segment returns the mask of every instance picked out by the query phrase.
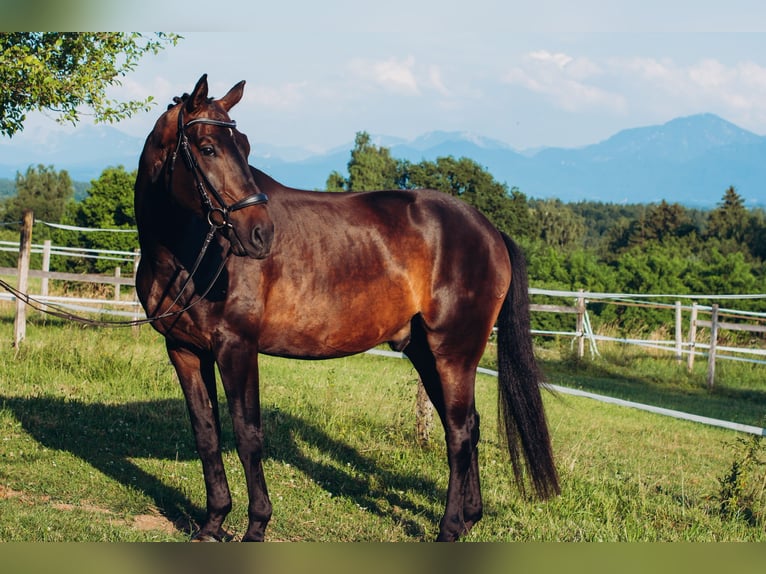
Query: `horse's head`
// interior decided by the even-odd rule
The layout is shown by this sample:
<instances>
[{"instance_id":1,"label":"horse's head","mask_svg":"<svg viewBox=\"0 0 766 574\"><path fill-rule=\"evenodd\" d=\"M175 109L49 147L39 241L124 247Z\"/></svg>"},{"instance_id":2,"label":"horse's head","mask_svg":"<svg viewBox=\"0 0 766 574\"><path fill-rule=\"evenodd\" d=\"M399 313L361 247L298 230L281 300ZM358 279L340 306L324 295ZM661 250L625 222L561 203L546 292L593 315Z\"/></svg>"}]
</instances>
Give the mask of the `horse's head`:
<instances>
[{"instance_id":1,"label":"horse's head","mask_svg":"<svg viewBox=\"0 0 766 574\"><path fill-rule=\"evenodd\" d=\"M238 83L224 96L217 100L208 97L207 77L203 74L190 95L184 95L161 116L147 140L141 157L136 186L136 214L149 199L141 195L145 185L163 185L177 205L196 213L222 232L229 241L234 254L260 259L266 257L270 252L274 229L267 207L268 197L258 189L248 164L249 144L246 136L238 131L227 113L242 97L245 81Z\"/></svg>"}]
</instances>

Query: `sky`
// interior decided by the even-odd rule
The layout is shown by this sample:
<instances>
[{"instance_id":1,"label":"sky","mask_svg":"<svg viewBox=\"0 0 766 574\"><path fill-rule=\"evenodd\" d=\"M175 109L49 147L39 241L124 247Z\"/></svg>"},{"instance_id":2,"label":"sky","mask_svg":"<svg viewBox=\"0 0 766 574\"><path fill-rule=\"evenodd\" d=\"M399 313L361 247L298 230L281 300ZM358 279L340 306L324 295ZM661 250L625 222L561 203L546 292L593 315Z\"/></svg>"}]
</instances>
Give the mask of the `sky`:
<instances>
[{"instance_id":1,"label":"sky","mask_svg":"<svg viewBox=\"0 0 766 574\"><path fill-rule=\"evenodd\" d=\"M122 131L144 137L172 97L191 90L202 73L208 73L211 95L221 97L239 80L246 80L245 97L230 113L251 141L323 151L351 143L357 131L409 139L435 130L468 132L501 141L519 150L547 146L576 147L601 141L623 129L663 123L677 117L710 112L761 135L766 135L766 3L761 0L696 1L648 0L626 2L597 0L516 2L509 0L392 0L372 2L343 0L258 2L240 0L167 2L144 0L106 4L92 0L78 0L88 15L70 24L73 29L161 30L180 33L184 39L155 56L149 56L109 94L119 99L154 97L158 104L152 111L114 125ZM27 130L64 129L39 113L31 115Z\"/></svg>"}]
</instances>

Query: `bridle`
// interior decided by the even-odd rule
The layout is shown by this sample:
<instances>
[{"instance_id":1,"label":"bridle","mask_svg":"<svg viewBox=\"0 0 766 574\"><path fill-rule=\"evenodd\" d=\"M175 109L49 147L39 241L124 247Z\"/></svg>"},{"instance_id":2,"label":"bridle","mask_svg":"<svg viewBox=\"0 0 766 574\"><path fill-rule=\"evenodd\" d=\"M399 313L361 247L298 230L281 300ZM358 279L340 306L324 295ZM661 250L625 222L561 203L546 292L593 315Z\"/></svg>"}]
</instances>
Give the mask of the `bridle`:
<instances>
[{"instance_id":1,"label":"bridle","mask_svg":"<svg viewBox=\"0 0 766 574\"><path fill-rule=\"evenodd\" d=\"M170 179L168 185L172 185L172 176L179 150L187 167L193 174L198 193L207 212L206 216L210 227L195 262L189 271L177 294L165 311L144 319L128 321L115 321L95 320L73 314L49 302L43 303L0 279L0 287L13 294L28 305L42 312L65 319L91 325L113 327L136 326L183 314L205 298L212 289L220 276L231 253L231 249L223 256L220 264L208 285L198 298L190 301L177 310L172 310L181 300L184 293L196 274L214 237L216 232L224 228L231 229L236 234L229 218L231 214L245 208L267 203L269 199L265 193L258 191L230 205L229 206L207 177L192 154L186 130L192 125L203 124L227 128L235 128L237 122L217 120L210 118L196 118L184 124L183 119L183 105L180 105L178 117L178 140L169 165ZM218 207L213 204L210 195L215 199Z\"/></svg>"},{"instance_id":2,"label":"bridle","mask_svg":"<svg viewBox=\"0 0 766 574\"><path fill-rule=\"evenodd\" d=\"M245 208L266 203L268 202L268 196L264 193L258 191L232 204L228 205L221 195L212 184L200 167L192 152L186 131L191 125L202 124L234 129L236 125L235 121L225 121L208 118L196 118L184 124L183 117L184 105L180 105L178 116L178 136L176 148L172 155L170 166L171 182L177 156L180 150L185 164L194 176L196 187L207 213L207 219L210 226L216 230L224 228L233 229L229 218L232 213ZM210 196L211 194L219 206L214 206Z\"/></svg>"},{"instance_id":3,"label":"bridle","mask_svg":"<svg viewBox=\"0 0 766 574\"><path fill-rule=\"evenodd\" d=\"M191 125L204 124L233 129L237 126L235 121L225 121L208 118L196 118L184 124L183 119L183 105L180 105L178 116L178 138L176 148L172 155L169 169L170 173L170 181L168 185L172 185L172 176L179 151L181 152L185 165L193 174L196 186L203 204L207 211L207 220L210 227L196 260L173 301L164 312L149 318L150 321L182 314L205 298L222 273L231 251L230 249L222 259L208 286L198 299L191 301L177 311L170 311L179 301L198 270L216 232L226 227L237 235L230 221L230 214L245 208L267 203L269 198L265 193L258 191L229 206L207 177L192 153L186 131ZM208 190L218 203L218 207L213 205ZM237 241L242 242L237 236Z\"/></svg>"}]
</instances>

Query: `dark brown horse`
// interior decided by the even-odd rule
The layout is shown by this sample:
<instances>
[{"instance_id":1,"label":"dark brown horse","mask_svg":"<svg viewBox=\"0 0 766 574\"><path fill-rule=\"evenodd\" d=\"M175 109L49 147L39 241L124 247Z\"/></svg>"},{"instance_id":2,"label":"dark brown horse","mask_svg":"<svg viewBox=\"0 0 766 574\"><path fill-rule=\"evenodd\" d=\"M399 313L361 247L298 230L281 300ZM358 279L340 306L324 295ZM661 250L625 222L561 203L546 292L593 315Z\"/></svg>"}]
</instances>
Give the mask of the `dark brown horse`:
<instances>
[{"instance_id":1,"label":"dark brown horse","mask_svg":"<svg viewBox=\"0 0 766 574\"><path fill-rule=\"evenodd\" d=\"M517 484L524 489L524 460L536 494L547 498L560 490L540 395L540 376L532 353L525 265L520 250L477 211L449 195L434 190L331 193L302 191L285 187L248 164L249 145L227 113L242 97L244 82L236 85L220 100L209 99L207 81L203 75L190 95L179 98L159 119L144 145L135 188L135 203L142 254L136 286L146 312L163 336L185 396L204 473L207 496L207 517L196 538L220 539L232 503L222 460L214 365L218 366L232 419L238 453L245 471L249 496L249 524L243 540L262 540L272 511L262 467L263 438L259 397L258 354L311 359L339 357L361 352L384 342L408 355L418 372L445 428L449 477L446 506L437 540L454 541L482 517L478 464L479 419L474 402L475 371L495 322L498 327L499 403L504 439L508 444Z\"/></svg>"}]
</instances>

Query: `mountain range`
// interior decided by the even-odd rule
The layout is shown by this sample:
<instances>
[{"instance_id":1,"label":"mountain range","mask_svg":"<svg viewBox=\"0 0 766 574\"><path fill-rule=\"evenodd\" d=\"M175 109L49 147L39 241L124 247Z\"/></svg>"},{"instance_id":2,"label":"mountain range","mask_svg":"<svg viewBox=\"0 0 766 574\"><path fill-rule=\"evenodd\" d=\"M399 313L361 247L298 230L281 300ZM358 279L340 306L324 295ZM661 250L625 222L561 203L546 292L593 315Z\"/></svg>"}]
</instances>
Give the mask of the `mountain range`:
<instances>
[{"instance_id":1,"label":"mountain range","mask_svg":"<svg viewBox=\"0 0 766 574\"><path fill-rule=\"evenodd\" d=\"M430 132L412 140L383 136L372 136L375 143L389 148L393 157L418 162L443 156L468 157L485 167L497 180L518 188L530 198L557 198L566 202L583 200L622 203L676 202L692 207L712 208L720 201L729 186L734 186L749 207L766 207L766 137L755 134L712 114L700 114L672 120L664 124L623 130L603 141L578 148L547 148L519 151L502 142L466 132ZM33 133L12 139L0 138L0 178L13 179L17 171L24 172L29 165L44 164L67 170L74 181L87 181L97 178L105 167L121 165L134 170L143 145L143 138L132 137L110 126L83 126L69 134L56 131ZM345 173L353 143L344 146L319 154L297 147L281 147L253 142L250 162L287 185L322 190L331 171Z\"/></svg>"}]
</instances>

